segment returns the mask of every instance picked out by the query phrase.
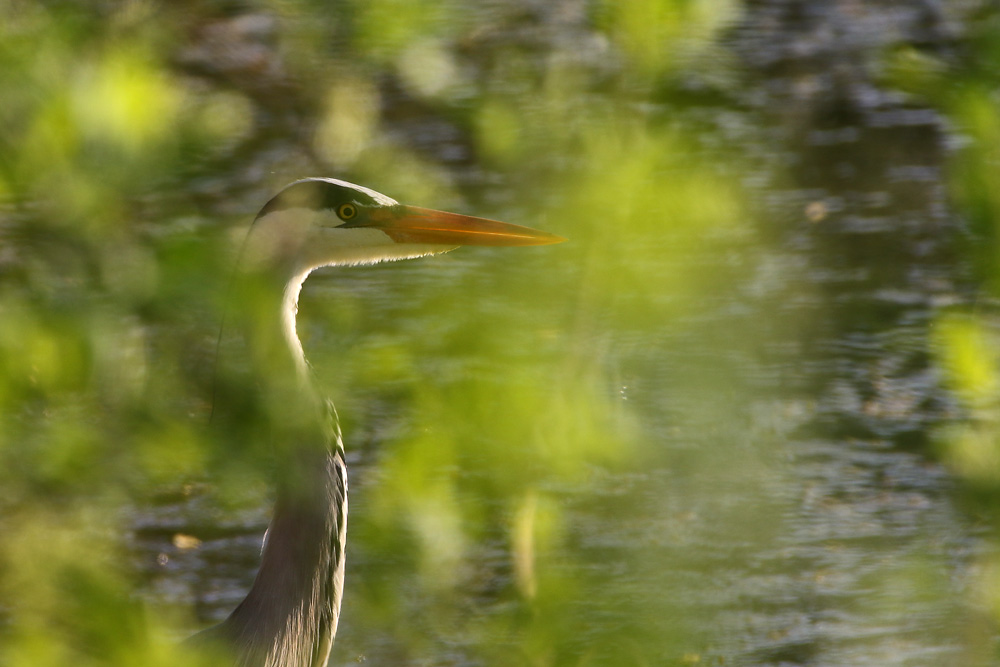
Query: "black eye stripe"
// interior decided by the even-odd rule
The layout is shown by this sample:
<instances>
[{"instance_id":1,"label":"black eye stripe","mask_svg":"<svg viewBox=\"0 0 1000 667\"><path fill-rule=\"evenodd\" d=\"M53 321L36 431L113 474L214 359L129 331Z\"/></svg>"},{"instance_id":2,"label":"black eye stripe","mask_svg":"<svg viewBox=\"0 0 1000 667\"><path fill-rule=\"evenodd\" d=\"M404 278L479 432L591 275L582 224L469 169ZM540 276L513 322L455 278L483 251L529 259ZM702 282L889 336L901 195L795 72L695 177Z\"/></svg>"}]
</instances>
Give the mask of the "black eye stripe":
<instances>
[{"instance_id":1,"label":"black eye stripe","mask_svg":"<svg viewBox=\"0 0 1000 667\"><path fill-rule=\"evenodd\" d=\"M329 210L336 214L339 207L344 204L354 204L358 213L364 209L382 206L386 203L376 199L351 184L330 182L322 179L304 179L288 186L276 195L262 208L257 217L261 218L270 213L295 208L303 208L313 210Z\"/></svg>"}]
</instances>

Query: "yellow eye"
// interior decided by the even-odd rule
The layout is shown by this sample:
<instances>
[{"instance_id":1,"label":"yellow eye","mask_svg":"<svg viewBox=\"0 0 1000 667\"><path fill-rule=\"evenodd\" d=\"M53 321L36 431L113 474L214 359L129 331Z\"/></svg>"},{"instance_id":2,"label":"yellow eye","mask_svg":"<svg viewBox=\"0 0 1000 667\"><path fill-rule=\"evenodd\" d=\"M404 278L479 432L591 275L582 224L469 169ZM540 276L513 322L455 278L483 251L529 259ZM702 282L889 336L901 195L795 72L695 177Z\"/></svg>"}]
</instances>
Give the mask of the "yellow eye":
<instances>
[{"instance_id":1,"label":"yellow eye","mask_svg":"<svg viewBox=\"0 0 1000 667\"><path fill-rule=\"evenodd\" d=\"M350 203L346 203L340 205L336 210L337 215L341 220L348 221L357 216L358 211L356 206Z\"/></svg>"}]
</instances>

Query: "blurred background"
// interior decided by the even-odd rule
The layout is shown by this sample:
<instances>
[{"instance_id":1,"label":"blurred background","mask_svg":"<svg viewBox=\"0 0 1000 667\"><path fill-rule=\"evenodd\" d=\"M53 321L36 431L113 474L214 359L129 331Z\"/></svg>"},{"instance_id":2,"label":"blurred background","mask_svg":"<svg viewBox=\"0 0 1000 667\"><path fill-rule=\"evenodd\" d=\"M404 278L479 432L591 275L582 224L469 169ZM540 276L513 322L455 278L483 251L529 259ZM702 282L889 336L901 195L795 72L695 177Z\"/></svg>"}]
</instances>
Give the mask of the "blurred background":
<instances>
[{"instance_id":1,"label":"blurred background","mask_svg":"<svg viewBox=\"0 0 1000 667\"><path fill-rule=\"evenodd\" d=\"M319 271L306 282L298 329L321 385L341 411L352 489L345 604L330 665L975 665L1000 663L1000 226L1000 4L992 0L98 0L0 0L0 665L179 665L176 641L227 616L252 582L270 507L273 452L253 435L273 408L242 395L242 420L211 426L216 348L235 248L256 212L284 183L321 174L364 184L406 203L501 219L567 236L563 245L516 250L469 248L411 263Z\"/></svg>"}]
</instances>

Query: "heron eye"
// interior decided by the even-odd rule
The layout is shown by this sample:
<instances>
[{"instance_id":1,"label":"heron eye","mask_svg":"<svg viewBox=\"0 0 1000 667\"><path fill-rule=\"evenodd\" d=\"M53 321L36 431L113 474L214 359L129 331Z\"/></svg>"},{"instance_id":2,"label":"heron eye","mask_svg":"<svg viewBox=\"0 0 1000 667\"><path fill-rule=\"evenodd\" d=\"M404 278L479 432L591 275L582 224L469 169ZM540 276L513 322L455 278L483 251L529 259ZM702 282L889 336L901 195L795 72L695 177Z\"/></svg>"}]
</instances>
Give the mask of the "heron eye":
<instances>
[{"instance_id":1,"label":"heron eye","mask_svg":"<svg viewBox=\"0 0 1000 667\"><path fill-rule=\"evenodd\" d=\"M354 204L346 203L341 205L335 210L339 218L344 221L348 221L356 217L358 213L357 207Z\"/></svg>"}]
</instances>

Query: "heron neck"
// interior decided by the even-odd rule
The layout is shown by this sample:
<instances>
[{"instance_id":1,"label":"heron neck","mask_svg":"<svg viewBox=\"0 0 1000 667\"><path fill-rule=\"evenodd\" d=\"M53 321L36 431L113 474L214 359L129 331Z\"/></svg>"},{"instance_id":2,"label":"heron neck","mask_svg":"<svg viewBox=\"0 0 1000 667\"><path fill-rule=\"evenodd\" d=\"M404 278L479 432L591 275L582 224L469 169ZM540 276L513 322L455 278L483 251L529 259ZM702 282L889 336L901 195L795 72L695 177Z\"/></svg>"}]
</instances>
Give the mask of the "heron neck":
<instances>
[{"instance_id":1,"label":"heron neck","mask_svg":"<svg viewBox=\"0 0 1000 667\"><path fill-rule=\"evenodd\" d=\"M303 460L298 462L302 475L298 492L280 491L263 550L260 568L247 596L216 632L237 651L240 665L286 665L298 667L316 667L325 665L338 623L344 576L343 552L346 536L347 500L346 472L339 449L327 454L322 465Z\"/></svg>"},{"instance_id":2,"label":"heron neck","mask_svg":"<svg viewBox=\"0 0 1000 667\"><path fill-rule=\"evenodd\" d=\"M228 322L239 335L227 340L226 346L235 345L234 352L242 347L242 353L233 354L223 353L223 368L237 384L233 387L238 391L250 390L257 393L257 399L266 410L261 416L270 415L269 424L278 429L316 424L320 419L322 404L312 385L309 367L296 331L297 298L310 271L275 268L266 270L249 270L240 272L234 284L233 294L235 305L230 311Z\"/></svg>"},{"instance_id":3,"label":"heron neck","mask_svg":"<svg viewBox=\"0 0 1000 667\"><path fill-rule=\"evenodd\" d=\"M310 271L306 270L292 276L285 284L280 309L280 318L282 335L291 357L299 381L305 385L310 383L308 368L301 342L297 335L296 320L298 301L302 286Z\"/></svg>"},{"instance_id":4,"label":"heron neck","mask_svg":"<svg viewBox=\"0 0 1000 667\"><path fill-rule=\"evenodd\" d=\"M277 498L258 573L246 598L213 633L237 651L239 665L288 665L314 667L325 664L338 622L344 572L343 550L346 537L347 482L339 431L311 384L309 370L296 330L297 300L309 270L289 273L281 281L273 274L246 274L241 288L243 328L254 371L267 412L266 429L254 435L267 437L275 451Z\"/></svg>"}]
</instances>

